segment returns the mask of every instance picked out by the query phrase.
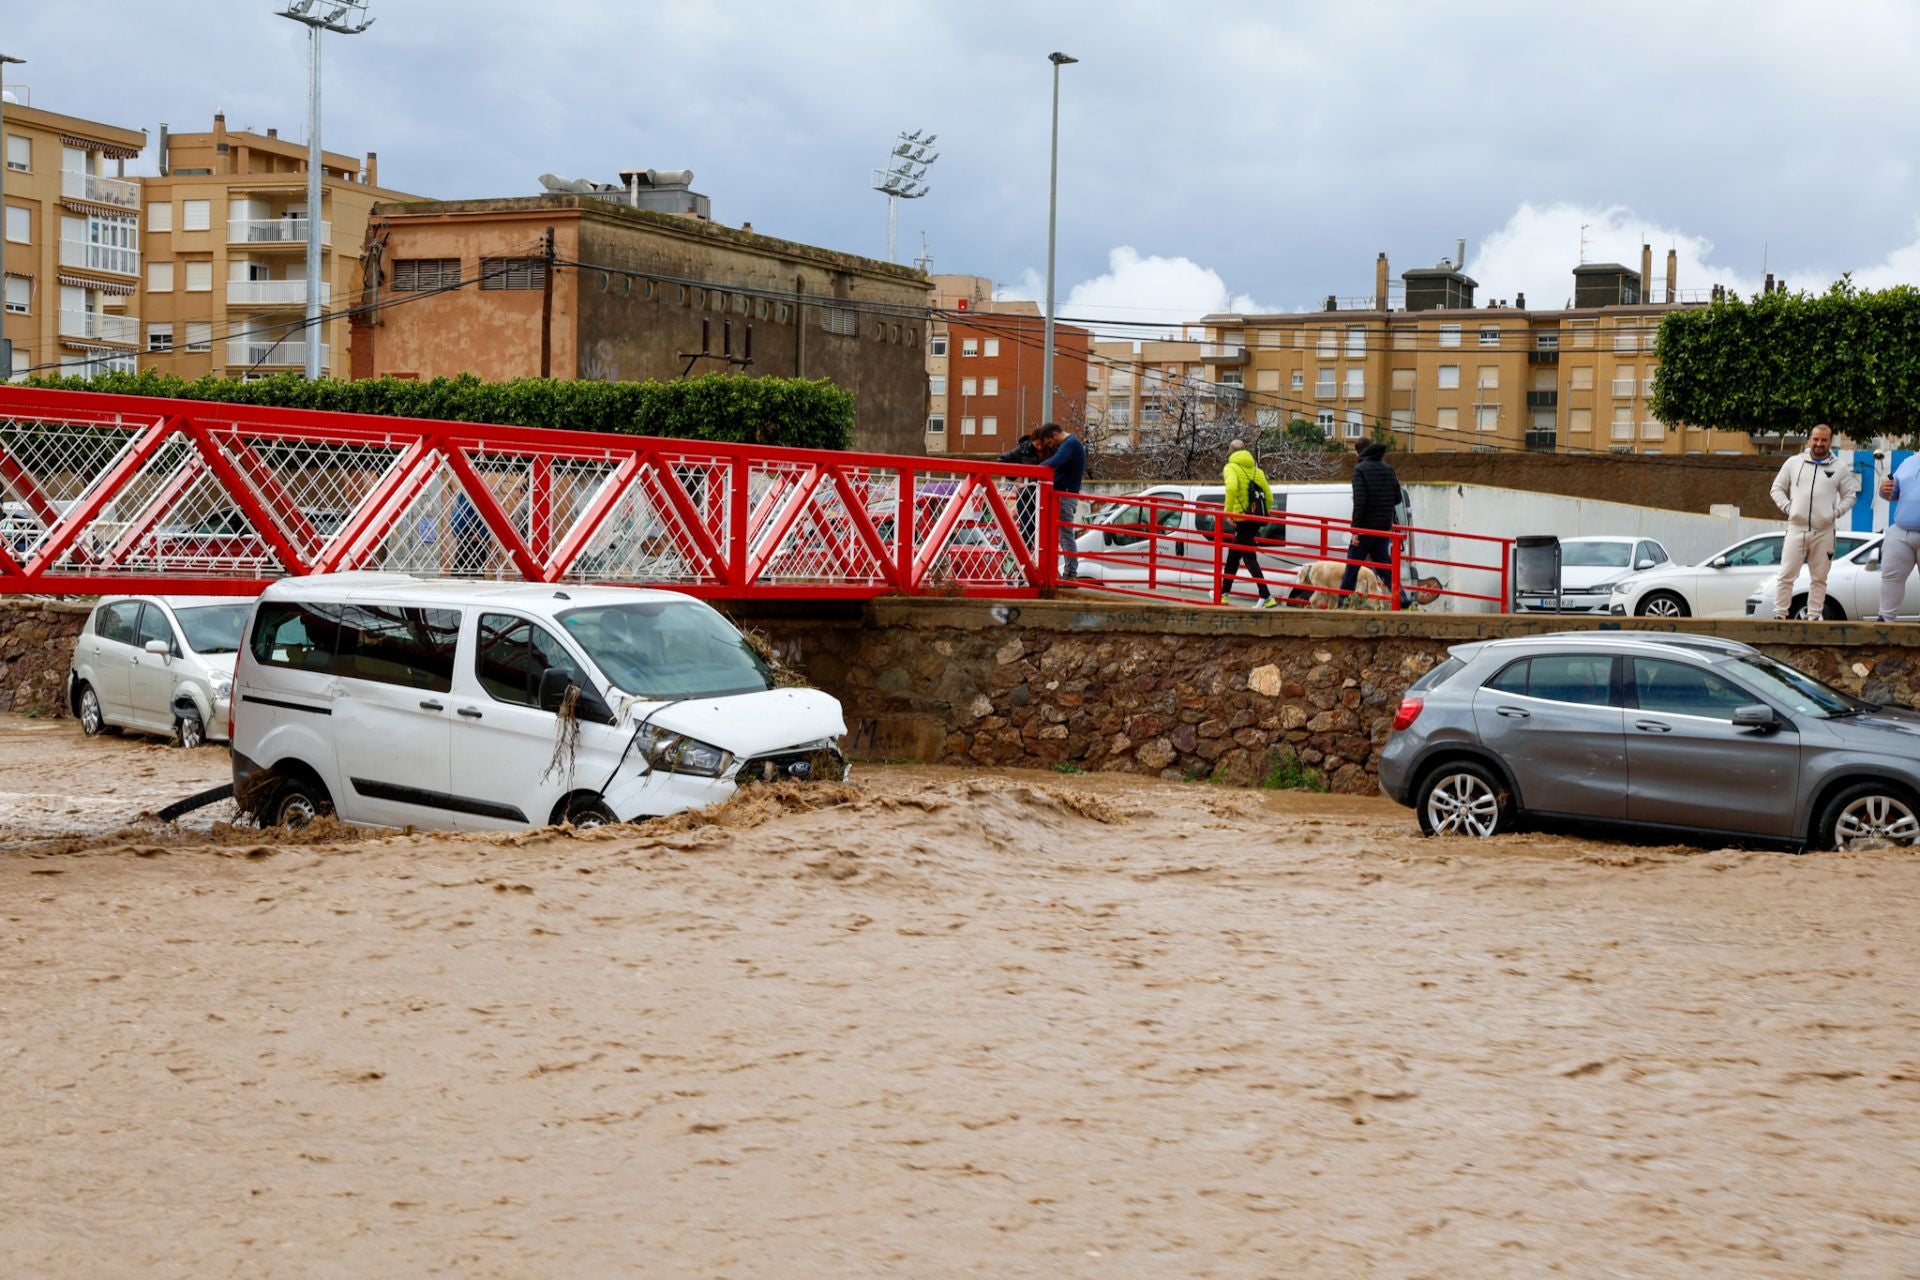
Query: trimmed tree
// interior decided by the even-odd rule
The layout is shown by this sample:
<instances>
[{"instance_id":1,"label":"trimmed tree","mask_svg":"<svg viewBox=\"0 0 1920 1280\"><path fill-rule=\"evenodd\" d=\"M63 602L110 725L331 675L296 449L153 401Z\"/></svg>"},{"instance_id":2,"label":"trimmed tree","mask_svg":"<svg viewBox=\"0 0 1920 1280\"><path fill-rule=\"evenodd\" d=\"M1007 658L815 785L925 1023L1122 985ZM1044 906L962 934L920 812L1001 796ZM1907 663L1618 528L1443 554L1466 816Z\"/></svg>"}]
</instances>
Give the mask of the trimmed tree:
<instances>
[{"instance_id":1,"label":"trimmed tree","mask_svg":"<svg viewBox=\"0 0 1920 1280\"><path fill-rule=\"evenodd\" d=\"M1801 432L1822 421L1862 441L1881 434L1910 439L1920 435L1920 291L1908 285L1862 292L1845 276L1821 295L1777 292L1746 299L1731 297L1703 308L1675 311L1662 322L1657 343L1658 369L1650 408L1663 421L1751 432Z\"/></svg>"}]
</instances>

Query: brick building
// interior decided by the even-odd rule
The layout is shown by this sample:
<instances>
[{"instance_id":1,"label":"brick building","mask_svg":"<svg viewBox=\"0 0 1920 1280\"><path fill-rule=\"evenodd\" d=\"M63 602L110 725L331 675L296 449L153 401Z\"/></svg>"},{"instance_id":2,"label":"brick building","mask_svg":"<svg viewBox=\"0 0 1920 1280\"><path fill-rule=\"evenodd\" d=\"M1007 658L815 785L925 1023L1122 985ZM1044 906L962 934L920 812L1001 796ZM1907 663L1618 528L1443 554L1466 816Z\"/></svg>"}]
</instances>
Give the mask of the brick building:
<instances>
[{"instance_id":1,"label":"brick building","mask_svg":"<svg viewBox=\"0 0 1920 1280\"><path fill-rule=\"evenodd\" d=\"M1042 392L1046 325L1037 303L992 300L989 281L972 276L933 276L935 315L931 328L926 367L929 384L926 451L959 455L996 455L1012 447L1020 436L1048 419L1071 425L1089 377L1092 341L1089 330L1055 322L1054 394L1050 404Z\"/></svg>"}]
</instances>

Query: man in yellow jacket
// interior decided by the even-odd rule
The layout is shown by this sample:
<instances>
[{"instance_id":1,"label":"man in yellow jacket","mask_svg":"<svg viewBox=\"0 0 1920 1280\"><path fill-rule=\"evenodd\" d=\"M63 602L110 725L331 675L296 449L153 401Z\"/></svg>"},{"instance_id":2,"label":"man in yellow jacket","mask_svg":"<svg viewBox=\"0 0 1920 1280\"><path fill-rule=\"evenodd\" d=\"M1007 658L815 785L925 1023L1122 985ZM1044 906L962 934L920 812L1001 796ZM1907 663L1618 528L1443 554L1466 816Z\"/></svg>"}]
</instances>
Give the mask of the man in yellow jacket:
<instances>
[{"instance_id":1,"label":"man in yellow jacket","mask_svg":"<svg viewBox=\"0 0 1920 1280\"><path fill-rule=\"evenodd\" d=\"M1242 441L1236 440L1231 445L1232 451L1223 469L1225 489L1224 509L1233 526L1233 543L1225 558L1220 603L1231 604L1236 575L1243 565L1257 588L1258 598L1252 607L1272 608L1278 605L1266 582L1255 549L1255 540L1262 531L1262 520L1273 508L1273 496L1269 482Z\"/></svg>"}]
</instances>

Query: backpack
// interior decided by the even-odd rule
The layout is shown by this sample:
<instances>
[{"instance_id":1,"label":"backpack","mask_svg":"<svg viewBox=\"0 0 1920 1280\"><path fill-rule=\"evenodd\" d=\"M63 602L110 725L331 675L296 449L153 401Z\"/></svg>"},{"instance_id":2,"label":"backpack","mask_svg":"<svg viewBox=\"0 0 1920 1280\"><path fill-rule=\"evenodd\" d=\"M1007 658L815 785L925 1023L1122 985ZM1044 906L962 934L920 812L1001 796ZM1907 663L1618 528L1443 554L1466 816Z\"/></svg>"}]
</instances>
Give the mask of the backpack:
<instances>
[{"instance_id":1,"label":"backpack","mask_svg":"<svg viewBox=\"0 0 1920 1280\"><path fill-rule=\"evenodd\" d=\"M1238 525L1249 525L1257 530L1262 527L1270 510L1266 492L1250 475L1247 484L1247 505L1245 511L1235 518Z\"/></svg>"}]
</instances>

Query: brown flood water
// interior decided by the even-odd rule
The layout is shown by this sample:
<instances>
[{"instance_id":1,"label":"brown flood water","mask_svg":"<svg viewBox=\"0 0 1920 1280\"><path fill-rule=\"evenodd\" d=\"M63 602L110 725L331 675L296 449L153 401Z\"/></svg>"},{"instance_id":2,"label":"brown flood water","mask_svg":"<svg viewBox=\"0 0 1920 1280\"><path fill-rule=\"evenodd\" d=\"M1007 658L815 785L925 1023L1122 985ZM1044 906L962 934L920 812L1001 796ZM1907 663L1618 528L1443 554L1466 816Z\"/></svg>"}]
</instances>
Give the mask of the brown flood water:
<instances>
[{"instance_id":1,"label":"brown flood water","mask_svg":"<svg viewBox=\"0 0 1920 1280\"><path fill-rule=\"evenodd\" d=\"M222 780L224 753L81 739L69 724L0 724L0 1276L1399 1277L1905 1277L1920 1266L1920 858L1690 850L1521 835L1483 844L1421 840L1408 813L1384 801L1253 793L1121 778L870 768L853 788L779 792L653 829L490 837L386 835L270 842L257 832L121 830L138 811Z\"/></svg>"}]
</instances>

